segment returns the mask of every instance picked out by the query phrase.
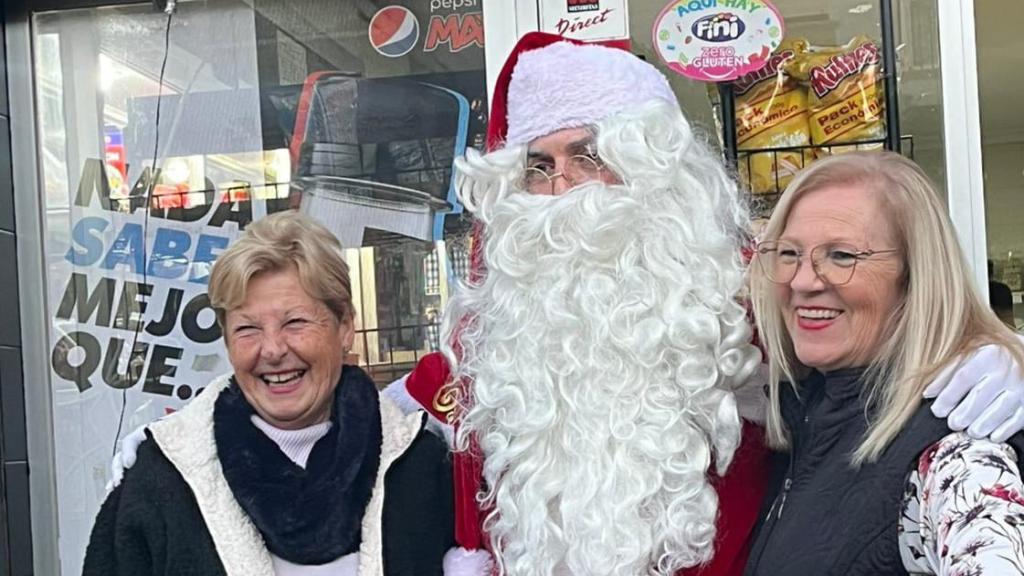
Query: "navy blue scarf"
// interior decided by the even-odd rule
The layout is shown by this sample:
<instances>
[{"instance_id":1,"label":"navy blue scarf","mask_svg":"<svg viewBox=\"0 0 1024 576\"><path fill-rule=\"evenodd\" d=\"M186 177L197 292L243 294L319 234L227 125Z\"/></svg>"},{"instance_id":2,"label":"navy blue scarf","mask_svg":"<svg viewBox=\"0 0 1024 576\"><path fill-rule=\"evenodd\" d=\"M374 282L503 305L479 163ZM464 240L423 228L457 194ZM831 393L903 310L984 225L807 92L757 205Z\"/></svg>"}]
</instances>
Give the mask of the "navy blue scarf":
<instances>
[{"instance_id":1,"label":"navy blue scarf","mask_svg":"<svg viewBox=\"0 0 1024 576\"><path fill-rule=\"evenodd\" d=\"M234 379L217 399L214 412L214 432L218 455L228 484L235 498L261 533L270 552L292 563L304 565L320 565L357 551L361 541L361 524L377 476L382 438L378 393L372 380L359 367L345 366L335 392L330 431L314 445L305 470L292 462L275 443L252 423L253 408L247 403Z\"/></svg>"}]
</instances>

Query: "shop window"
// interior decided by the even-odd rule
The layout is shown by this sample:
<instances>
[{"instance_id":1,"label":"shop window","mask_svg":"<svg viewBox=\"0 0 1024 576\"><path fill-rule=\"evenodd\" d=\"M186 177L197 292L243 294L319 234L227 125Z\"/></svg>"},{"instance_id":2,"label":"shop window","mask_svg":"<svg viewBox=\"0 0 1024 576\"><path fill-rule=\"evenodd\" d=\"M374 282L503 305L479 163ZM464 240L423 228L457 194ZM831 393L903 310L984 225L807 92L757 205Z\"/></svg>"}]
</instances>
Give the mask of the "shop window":
<instances>
[{"instance_id":1,"label":"shop window","mask_svg":"<svg viewBox=\"0 0 1024 576\"><path fill-rule=\"evenodd\" d=\"M1019 332L1024 333L1024 115L1020 114L1019 97L1024 89L1019 71L1020 50L1024 49L1024 37L1020 33L1024 20L1024 6L1019 3L977 2L975 8L982 156L984 173L990 304L999 318Z\"/></svg>"},{"instance_id":2,"label":"shop window","mask_svg":"<svg viewBox=\"0 0 1024 576\"><path fill-rule=\"evenodd\" d=\"M753 215L766 216L794 173L819 156L860 148L882 148L890 136L899 142L903 153L914 158L943 190L945 177L942 138L941 78L939 74L937 4L935 0L909 0L889 3L859 0L832 0L810 3L800 0L773 0L785 22L785 47L814 54L853 55L861 46L860 71L852 80L860 85L847 99L851 113L840 114L841 100L806 97L808 81L798 81L784 71L764 80L773 84L781 74L784 81L759 92L748 85L735 90L737 173L745 189L751 193ZM670 74L669 81L690 121L713 142L722 143L722 118L717 87ZM634 0L629 3L632 49L651 62L660 62L652 46L652 25L667 2L660 0ZM885 95L884 78L896 75L899 130L891 134L886 122L885 105L893 100ZM893 40L887 47L883 41L881 10L891 5ZM894 52L897 70L885 70L881 56L885 50ZM813 117L822 119L836 111L837 118L815 125ZM800 119L785 111L798 109Z\"/></svg>"},{"instance_id":3,"label":"shop window","mask_svg":"<svg viewBox=\"0 0 1024 576\"><path fill-rule=\"evenodd\" d=\"M216 375L230 370L204 290L213 261L249 223L279 210L300 209L323 221L342 241L352 277L358 338L348 361L359 364L382 386L407 373L421 356L440 348L440 317L456 280L467 276L470 226L450 185L453 158L483 141L487 115L481 9L478 2L438 3L427 0L313 2L305 0L182 0L171 20L145 3L33 14L34 70L48 300L62 574L79 574L89 530L107 482L107 464L117 435L180 407Z\"/></svg>"}]
</instances>

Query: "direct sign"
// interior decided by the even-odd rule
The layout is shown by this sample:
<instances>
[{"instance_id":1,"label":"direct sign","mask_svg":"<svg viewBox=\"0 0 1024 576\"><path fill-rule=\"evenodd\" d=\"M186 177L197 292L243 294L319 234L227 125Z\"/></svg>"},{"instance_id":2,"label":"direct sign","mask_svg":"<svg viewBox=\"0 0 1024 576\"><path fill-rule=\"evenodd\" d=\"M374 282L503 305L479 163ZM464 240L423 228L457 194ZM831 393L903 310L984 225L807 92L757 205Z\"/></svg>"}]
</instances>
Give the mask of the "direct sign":
<instances>
[{"instance_id":1,"label":"direct sign","mask_svg":"<svg viewBox=\"0 0 1024 576\"><path fill-rule=\"evenodd\" d=\"M539 15L539 30L569 38L590 42L605 42L629 40L628 2L624 0L543 0L538 3Z\"/></svg>"}]
</instances>

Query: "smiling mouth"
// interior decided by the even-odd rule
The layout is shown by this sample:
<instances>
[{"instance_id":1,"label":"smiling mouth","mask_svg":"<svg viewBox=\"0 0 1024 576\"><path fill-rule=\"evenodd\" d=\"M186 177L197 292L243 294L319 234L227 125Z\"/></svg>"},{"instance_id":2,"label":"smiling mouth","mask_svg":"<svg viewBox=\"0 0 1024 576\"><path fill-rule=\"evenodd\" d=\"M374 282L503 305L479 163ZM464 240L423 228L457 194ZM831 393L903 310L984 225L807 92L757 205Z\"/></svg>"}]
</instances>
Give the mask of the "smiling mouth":
<instances>
[{"instance_id":1,"label":"smiling mouth","mask_svg":"<svg viewBox=\"0 0 1024 576\"><path fill-rule=\"evenodd\" d=\"M271 388L288 386L294 383L303 376L304 376L307 370L296 370L294 371L260 375L260 379Z\"/></svg>"},{"instance_id":2,"label":"smiling mouth","mask_svg":"<svg viewBox=\"0 0 1024 576\"><path fill-rule=\"evenodd\" d=\"M840 310L816 308L797 308L797 314L800 319L811 320L831 320L836 318L842 314Z\"/></svg>"}]
</instances>

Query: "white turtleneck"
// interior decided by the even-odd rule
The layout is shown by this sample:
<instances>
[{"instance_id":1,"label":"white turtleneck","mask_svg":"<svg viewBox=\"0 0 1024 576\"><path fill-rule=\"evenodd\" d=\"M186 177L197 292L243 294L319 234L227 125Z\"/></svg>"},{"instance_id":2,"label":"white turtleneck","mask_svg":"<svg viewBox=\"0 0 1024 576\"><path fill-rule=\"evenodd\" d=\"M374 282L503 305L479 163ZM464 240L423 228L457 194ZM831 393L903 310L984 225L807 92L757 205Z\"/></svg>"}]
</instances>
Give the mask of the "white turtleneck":
<instances>
[{"instance_id":1,"label":"white turtleneck","mask_svg":"<svg viewBox=\"0 0 1024 576\"><path fill-rule=\"evenodd\" d=\"M297 430L284 430L273 426L254 414L250 421L276 443L285 455L297 465L305 469L310 454L317 441L327 434L333 424L328 421ZM358 553L351 553L326 564L313 566L294 564L272 554L271 555L276 576L356 576L358 572Z\"/></svg>"},{"instance_id":2,"label":"white turtleneck","mask_svg":"<svg viewBox=\"0 0 1024 576\"><path fill-rule=\"evenodd\" d=\"M330 420L301 429L291 430L286 430L275 427L254 414L251 418L252 423L277 444L284 454L297 465L305 469L308 458L316 442L330 430L332 424Z\"/></svg>"}]
</instances>

